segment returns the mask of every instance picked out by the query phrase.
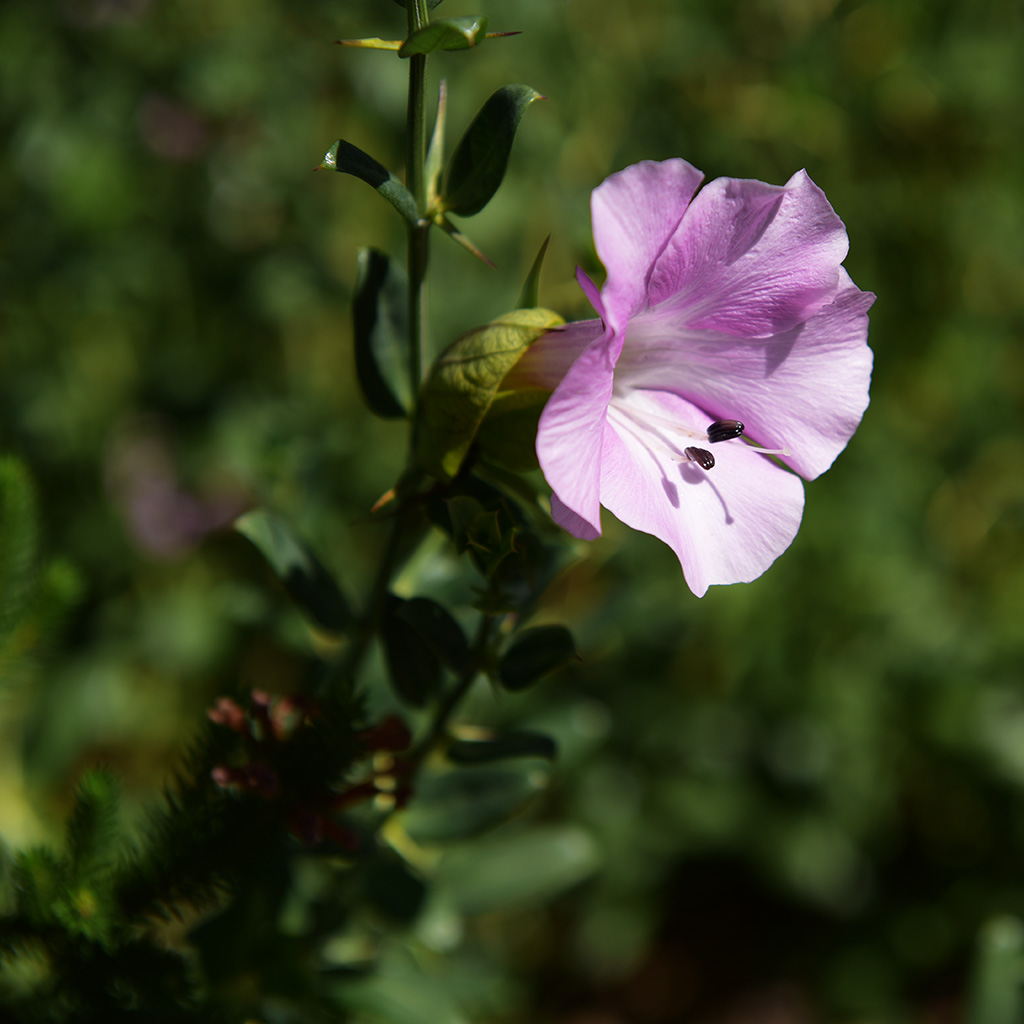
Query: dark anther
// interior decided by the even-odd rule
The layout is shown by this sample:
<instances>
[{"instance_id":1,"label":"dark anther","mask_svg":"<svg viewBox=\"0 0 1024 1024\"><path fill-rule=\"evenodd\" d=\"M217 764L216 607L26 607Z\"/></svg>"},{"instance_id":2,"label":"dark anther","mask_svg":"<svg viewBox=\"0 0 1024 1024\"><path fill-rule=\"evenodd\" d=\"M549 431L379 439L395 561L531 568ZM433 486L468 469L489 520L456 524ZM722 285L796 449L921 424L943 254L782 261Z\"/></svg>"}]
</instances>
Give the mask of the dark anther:
<instances>
[{"instance_id":1,"label":"dark anther","mask_svg":"<svg viewBox=\"0 0 1024 1024\"><path fill-rule=\"evenodd\" d=\"M708 440L712 443L715 443L730 439L736 438L742 435L744 430L744 424L737 420L731 419L729 420L721 420L713 422L707 429Z\"/></svg>"},{"instance_id":2,"label":"dark anther","mask_svg":"<svg viewBox=\"0 0 1024 1024\"><path fill-rule=\"evenodd\" d=\"M703 470L709 470L715 466L715 459L713 455L706 450L695 447L688 447L684 449L684 453L690 460L696 462Z\"/></svg>"}]
</instances>

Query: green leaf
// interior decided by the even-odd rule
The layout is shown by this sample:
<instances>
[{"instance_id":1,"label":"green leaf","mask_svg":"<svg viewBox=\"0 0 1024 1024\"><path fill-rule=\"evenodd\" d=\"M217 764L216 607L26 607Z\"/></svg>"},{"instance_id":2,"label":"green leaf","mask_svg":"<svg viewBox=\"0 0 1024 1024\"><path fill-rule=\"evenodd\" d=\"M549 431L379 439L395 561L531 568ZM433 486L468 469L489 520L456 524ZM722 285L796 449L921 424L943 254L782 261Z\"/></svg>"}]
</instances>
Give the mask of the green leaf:
<instances>
[{"instance_id":1,"label":"green leaf","mask_svg":"<svg viewBox=\"0 0 1024 1024\"><path fill-rule=\"evenodd\" d=\"M540 276L544 258L550 241L549 234L542 243L529 271L515 308L533 308L538 306Z\"/></svg>"},{"instance_id":2,"label":"green leaf","mask_svg":"<svg viewBox=\"0 0 1024 1024\"><path fill-rule=\"evenodd\" d=\"M234 528L257 547L281 582L289 596L314 623L331 632L341 632L351 624L353 617L350 607L336 581L304 543L296 537L284 522L263 510L257 509L243 515L235 521Z\"/></svg>"},{"instance_id":3,"label":"green leaf","mask_svg":"<svg viewBox=\"0 0 1024 1024\"><path fill-rule=\"evenodd\" d=\"M552 625L525 630L517 636L500 660L498 674L502 686L512 692L526 689L544 675L564 665L578 657L570 630L562 626Z\"/></svg>"},{"instance_id":4,"label":"green leaf","mask_svg":"<svg viewBox=\"0 0 1024 1024\"><path fill-rule=\"evenodd\" d=\"M413 707L421 708L439 691L441 680L441 661L423 637L418 628L408 621L404 613L407 601L395 595L389 595L385 605L380 626L380 632L392 687L400 700Z\"/></svg>"},{"instance_id":5,"label":"green leaf","mask_svg":"<svg viewBox=\"0 0 1024 1024\"><path fill-rule=\"evenodd\" d=\"M576 825L538 827L515 835L499 834L446 851L438 866L436 880L438 887L462 913L471 914L543 904L594 874L600 865L599 852L591 836Z\"/></svg>"},{"instance_id":6,"label":"green leaf","mask_svg":"<svg viewBox=\"0 0 1024 1024\"><path fill-rule=\"evenodd\" d=\"M427 54L443 50L462 50L474 47L484 36L487 23L487 18L480 16L472 16L446 19L437 19L408 37L398 51L401 58L410 57L415 54Z\"/></svg>"},{"instance_id":7,"label":"green leaf","mask_svg":"<svg viewBox=\"0 0 1024 1024\"><path fill-rule=\"evenodd\" d=\"M443 210L466 217L476 213L486 205L498 189L505 174L516 130L526 108L535 100L543 98L540 93L525 84L502 87L488 99L466 131L453 153L447 171L443 202Z\"/></svg>"},{"instance_id":8,"label":"green leaf","mask_svg":"<svg viewBox=\"0 0 1024 1024\"><path fill-rule=\"evenodd\" d=\"M481 452L486 456L515 471L525 472L539 467L536 450L537 425L541 414L550 396L550 392L544 389L520 389L500 392L496 395L478 431L477 439Z\"/></svg>"},{"instance_id":9,"label":"green leaf","mask_svg":"<svg viewBox=\"0 0 1024 1024\"><path fill-rule=\"evenodd\" d=\"M406 276L403 268L378 250L367 247L359 251L357 259L357 279L353 304L353 318L356 373L365 399L371 411L384 418L395 418L408 415L412 408L413 390L409 375Z\"/></svg>"},{"instance_id":10,"label":"green leaf","mask_svg":"<svg viewBox=\"0 0 1024 1024\"><path fill-rule=\"evenodd\" d=\"M317 169L328 169L350 174L368 183L393 205L408 222L414 224L418 222L419 215L414 198L405 186L380 163L363 151L343 140L337 140L330 148Z\"/></svg>"},{"instance_id":11,"label":"green leaf","mask_svg":"<svg viewBox=\"0 0 1024 1024\"><path fill-rule=\"evenodd\" d=\"M385 40L379 37L367 37L369 38L335 40L336 44L349 47L388 51L394 52L399 50L404 40Z\"/></svg>"},{"instance_id":12,"label":"green leaf","mask_svg":"<svg viewBox=\"0 0 1024 1024\"><path fill-rule=\"evenodd\" d=\"M397 859L392 861L379 861L369 866L365 881L365 894L372 905L390 920L403 925L409 924L415 919L422 907L427 893L426 885L420 878L413 874L405 863Z\"/></svg>"},{"instance_id":13,"label":"green leaf","mask_svg":"<svg viewBox=\"0 0 1024 1024\"><path fill-rule=\"evenodd\" d=\"M556 313L542 309L518 310L464 335L451 344L434 364L421 394L416 454L419 465L439 480L448 481L457 473L505 375L534 341L563 321Z\"/></svg>"},{"instance_id":14,"label":"green leaf","mask_svg":"<svg viewBox=\"0 0 1024 1024\"><path fill-rule=\"evenodd\" d=\"M444 0L427 0L427 5L428 9L433 9L440 5ZM393 0L397 5L404 8L408 6L407 0Z\"/></svg>"},{"instance_id":15,"label":"green leaf","mask_svg":"<svg viewBox=\"0 0 1024 1024\"><path fill-rule=\"evenodd\" d=\"M454 741L447 750L447 757L458 764L483 764L508 758L529 757L538 757L553 761L557 754L557 745L551 737L538 733L523 730L506 733L493 739L485 740L462 740Z\"/></svg>"},{"instance_id":16,"label":"green leaf","mask_svg":"<svg viewBox=\"0 0 1024 1024\"><path fill-rule=\"evenodd\" d=\"M516 768L474 767L457 768L441 774L423 776L418 782L414 798L404 813L404 827L409 836L418 843L445 842L477 835L507 820L519 811L548 784L548 772L535 762L529 767L521 766Z\"/></svg>"},{"instance_id":17,"label":"green leaf","mask_svg":"<svg viewBox=\"0 0 1024 1024\"><path fill-rule=\"evenodd\" d=\"M470 660L470 652L464 633L459 625L443 606L430 598L416 597L402 602L395 613L415 629L422 640L443 665L456 674L467 670Z\"/></svg>"}]
</instances>

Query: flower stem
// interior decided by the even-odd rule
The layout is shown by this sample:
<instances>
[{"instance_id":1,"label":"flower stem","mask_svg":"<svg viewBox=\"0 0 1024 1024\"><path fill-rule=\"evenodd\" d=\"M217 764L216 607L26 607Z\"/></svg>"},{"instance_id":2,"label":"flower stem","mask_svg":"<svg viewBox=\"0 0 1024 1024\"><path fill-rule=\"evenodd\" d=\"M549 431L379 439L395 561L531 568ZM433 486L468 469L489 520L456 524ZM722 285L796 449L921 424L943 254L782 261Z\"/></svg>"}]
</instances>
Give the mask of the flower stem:
<instances>
[{"instance_id":1,"label":"flower stem","mask_svg":"<svg viewBox=\"0 0 1024 1024\"><path fill-rule=\"evenodd\" d=\"M414 388L418 390L426 363L426 335L425 281L428 255L429 222L421 218L427 207L425 97L427 59L425 54L417 54L410 57L407 117L407 144L406 183L415 200L421 219L408 227L408 317L410 377ZM425 0L407 0L409 34L427 26L429 20Z\"/></svg>"},{"instance_id":2,"label":"flower stem","mask_svg":"<svg viewBox=\"0 0 1024 1024\"><path fill-rule=\"evenodd\" d=\"M328 666L322 675L317 688L320 695L329 692L339 681L350 690L354 688L359 668L379 627L384 603L397 562L408 518L402 508L395 516L388 539L377 569L365 610L356 625L350 644L342 657Z\"/></svg>"},{"instance_id":3,"label":"flower stem","mask_svg":"<svg viewBox=\"0 0 1024 1024\"><path fill-rule=\"evenodd\" d=\"M406 132L407 140L406 183L415 200L420 219L408 227L408 358L412 386L418 392L426 363L425 354L426 334L425 282L428 257L428 235L430 223L421 217L427 206L425 109L426 55L418 54L410 58ZM329 670L321 684L323 690L340 680L351 686L380 624L381 615L409 523L409 501L403 501L395 517L364 611L345 656ZM409 35L429 24L426 0L407 0Z\"/></svg>"},{"instance_id":4,"label":"flower stem","mask_svg":"<svg viewBox=\"0 0 1024 1024\"><path fill-rule=\"evenodd\" d=\"M483 614L480 620L472 648L469 663L452 688L438 706L428 731L409 755L409 761L414 765L420 764L431 751L445 731L452 716L478 676L484 653L491 639L491 630L495 620L494 616Z\"/></svg>"}]
</instances>

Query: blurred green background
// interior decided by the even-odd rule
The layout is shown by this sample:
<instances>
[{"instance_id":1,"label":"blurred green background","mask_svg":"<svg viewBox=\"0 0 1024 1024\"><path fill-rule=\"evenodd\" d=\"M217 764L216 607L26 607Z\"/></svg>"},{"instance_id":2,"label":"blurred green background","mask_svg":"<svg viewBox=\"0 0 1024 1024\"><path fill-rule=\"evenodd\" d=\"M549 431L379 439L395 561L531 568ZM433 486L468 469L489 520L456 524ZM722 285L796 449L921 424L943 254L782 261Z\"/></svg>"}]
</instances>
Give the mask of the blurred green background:
<instances>
[{"instance_id":1,"label":"blurred green background","mask_svg":"<svg viewBox=\"0 0 1024 1024\"><path fill-rule=\"evenodd\" d=\"M707 173L783 182L805 166L849 227L851 277L879 297L870 317L875 377L865 423L829 474L808 487L804 525L793 547L761 581L691 597L668 548L614 525L557 583L540 617L572 625L583 662L521 699L479 694L478 715L549 729L563 749L554 783L531 820L554 822L573 886L558 898L516 887L531 849L511 825L475 860L481 899L432 911L391 950L384 991L367 991L361 1020L525 1020L594 1023L958 1020L974 936L994 914L1024 914L1024 201L1022 6L1009 0L630 0L618 4L581 0L447 0L438 15L488 14L491 28L524 34L431 60L431 80L449 78L451 143L495 87L525 81L548 97L524 118L503 190L466 230L499 266L494 273L439 236L431 253L434 348L510 307L539 244L552 234L540 298L569 318L590 315L572 277L576 263L599 272L590 239L589 192L608 174L638 160L683 156ZM0 709L0 833L15 847L58 835L75 778L94 763L113 765L136 809L153 799L215 695L238 686L294 690L304 673L301 628L243 540L215 529L256 503L289 517L355 594L363 591L382 537L362 519L400 470L405 430L366 414L353 379L349 313L357 247L372 243L401 258L405 232L390 208L356 179L309 171L339 135L401 170L406 66L390 55L332 47L338 37L403 35L403 12L388 0L59 0L7 0L0 9L0 238L0 453L24 460L38 487L42 548L76 598L56 633L7 673ZM412 963L437 1000L422 1018L400 999Z\"/></svg>"}]
</instances>

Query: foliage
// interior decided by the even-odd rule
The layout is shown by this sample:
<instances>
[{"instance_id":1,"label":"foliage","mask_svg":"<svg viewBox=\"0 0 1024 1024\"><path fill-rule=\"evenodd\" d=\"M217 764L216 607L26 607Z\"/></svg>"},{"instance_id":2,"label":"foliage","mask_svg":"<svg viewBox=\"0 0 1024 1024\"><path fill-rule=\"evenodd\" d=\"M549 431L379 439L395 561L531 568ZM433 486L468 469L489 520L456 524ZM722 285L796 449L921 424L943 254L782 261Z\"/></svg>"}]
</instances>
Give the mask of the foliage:
<instances>
[{"instance_id":1,"label":"foliage","mask_svg":"<svg viewBox=\"0 0 1024 1024\"><path fill-rule=\"evenodd\" d=\"M589 238L588 193L607 174L639 159L684 156L709 172L782 182L804 165L851 229L850 275L881 298L872 315L873 403L860 433L827 476L810 487L801 538L765 579L692 600L657 542L615 528L576 564L546 523L539 483L468 453L448 484L401 476L412 387L385 368L388 339L351 320L358 247L372 241L394 267L406 248L405 221L358 180L308 171L338 134L396 175L403 168L404 96L411 58L328 45L337 36L405 36L403 4L38 3L13 0L0 8L0 121L9 144L0 179L8 251L1 264L0 448L20 458L0 463L0 831L5 835L2 1016L37 1021L144 1006L152 1019L558 1020L600 1011L613 1019L664 1021L746 1012L884 1021L968 1007L979 1024L1009 1019L1019 969L1022 643L1021 243L1020 20L1008 3L637 3L480 5L491 29L524 35L429 57L432 74L451 80L448 117L457 137L504 83L524 81L546 97L519 125L507 175L472 227L502 277L448 244L433 247L429 360L466 332L508 313L543 237L552 234L538 301L569 319L586 315L571 270L599 271ZM420 764L422 802L397 810L402 780L386 729L400 706L378 641L363 650L360 700L344 689L351 642L308 622L254 545L227 527L257 506L287 529L361 619L379 561L394 558L391 612L432 653L441 695L465 688L465 703ZM293 693L327 703L301 719L302 744L274 749L289 795L270 797L259 723ZM575 640L532 687L507 686L519 642L566 620ZM242 712L246 731L196 724L226 694ZM309 780L332 778L336 794L372 782L336 812ZM373 349L384 390L373 396L355 356ZM432 710L402 710L416 737L430 736ZM451 611L436 631L422 613L428 600ZM388 554L396 516L410 540ZM448 0L446 17L478 14Z\"/></svg>"}]
</instances>

